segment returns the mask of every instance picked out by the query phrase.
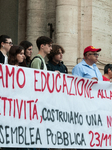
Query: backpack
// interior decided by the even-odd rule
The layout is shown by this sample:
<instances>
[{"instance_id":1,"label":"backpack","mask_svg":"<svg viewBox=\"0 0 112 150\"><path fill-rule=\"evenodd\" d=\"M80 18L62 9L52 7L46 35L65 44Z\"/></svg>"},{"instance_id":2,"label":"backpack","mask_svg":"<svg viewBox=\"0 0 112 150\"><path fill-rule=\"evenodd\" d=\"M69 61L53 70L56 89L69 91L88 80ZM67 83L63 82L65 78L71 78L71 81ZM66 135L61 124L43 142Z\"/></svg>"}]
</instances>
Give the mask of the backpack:
<instances>
[{"instance_id":1,"label":"backpack","mask_svg":"<svg viewBox=\"0 0 112 150\"><path fill-rule=\"evenodd\" d=\"M44 70L42 69L44 69L44 64L42 58L40 56L36 56L31 60L29 68L30 67L31 69L31 65L32 61L36 58L39 58L41 61L41 65L40 69Z\"/></svg>"}]
</instances>

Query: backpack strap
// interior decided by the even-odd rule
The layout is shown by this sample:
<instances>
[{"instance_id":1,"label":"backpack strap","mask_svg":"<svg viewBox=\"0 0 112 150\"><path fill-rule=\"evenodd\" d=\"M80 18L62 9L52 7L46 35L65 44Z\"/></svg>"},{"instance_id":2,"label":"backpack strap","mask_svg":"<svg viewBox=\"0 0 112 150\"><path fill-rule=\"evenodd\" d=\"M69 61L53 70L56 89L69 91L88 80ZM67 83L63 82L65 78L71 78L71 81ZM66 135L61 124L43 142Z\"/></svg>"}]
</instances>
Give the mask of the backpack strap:
<instances>
[{"instance_id":1,"label":"backpack strap","mask_svg":"<svg viewBox=\"0 0 112 150\"><path fill-rule=\"evenodd\" d=\"M31 66L32 61L36 58L39 58L41 61L41 65L40 69L44 70L42 69L44 69L44 64L42 58L40 56L36 56L31 60L30 64L30 68Z\"/></svg>"}]
</instances>

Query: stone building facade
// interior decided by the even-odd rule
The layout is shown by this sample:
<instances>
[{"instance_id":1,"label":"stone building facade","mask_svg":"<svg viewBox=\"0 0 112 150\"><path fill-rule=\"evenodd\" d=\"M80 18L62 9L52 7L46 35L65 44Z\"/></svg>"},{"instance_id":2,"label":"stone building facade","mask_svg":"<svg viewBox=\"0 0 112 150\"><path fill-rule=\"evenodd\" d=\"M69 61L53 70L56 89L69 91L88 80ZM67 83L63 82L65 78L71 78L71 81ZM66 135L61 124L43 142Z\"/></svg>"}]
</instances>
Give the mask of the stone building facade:
<instances>
[{"instance_id":1,"label":"stone building facade","mask_svg":"<svg viewBox=\"0 0 112 150\"><path fill-rule=\"evenodd\" d=\"M9 0L0 0L0 34L6 34L12 37L13 42L17 45L23 40L27 40L33 43L33 56L37 54L37 49L35 41L36 41L37 37L44 35L50 37L50 28L49 24L52 24L53 29L52 36L53 41L63 46L65 50L64 58L63 59L69 70L69 73L71 73L73 67L82 60L83 56L83 51L86 46L92 45L97 48L101 48L102 50L99 57L99 61L97 64L103 74L104 65L108 63L112 63L112 0Z\"/></svg>"},{"instance_id":2,"label":"stone building facade","mask_svg":"<svg viewBox=\"0 0 112 150\"><path fill-rule=\"evenodd\" d=\"M15 0L11 0L9 3L9 0L0 0L0 34L7 34L11 36L15 44L19 44L18 43L23 40L28 40L32 42L34 46L33 51L33 56L37 54L37 50L35 40L36 42L37 37L42 36L40 35L50 36L50 28L49 24L53 24L52 25L54 32L52 32L52 38L54 42L59 44L63 46L65 50L64 59L65 64L69 67L69 73L71 73L72 68L78 63L80 62L83 57L83 51L86 46L92 45L97 48L102 48L99 58L100 63L97 64L103 74L103 70L104 64L112 63L112 18L112 0Z\"/></svg>"}]
</instances>

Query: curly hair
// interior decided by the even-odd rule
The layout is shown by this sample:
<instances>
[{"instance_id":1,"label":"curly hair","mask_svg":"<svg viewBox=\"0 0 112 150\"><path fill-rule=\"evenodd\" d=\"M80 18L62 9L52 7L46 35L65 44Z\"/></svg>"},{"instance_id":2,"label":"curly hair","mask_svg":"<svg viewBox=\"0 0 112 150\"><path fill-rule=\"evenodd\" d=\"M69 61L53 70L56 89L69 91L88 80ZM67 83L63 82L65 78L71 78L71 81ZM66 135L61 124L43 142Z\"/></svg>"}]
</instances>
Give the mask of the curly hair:
<instances>
[{"instance_id":1,"label":"curly hair","mask_svg":"<svg viewBox=\"0 0 112 150\"><path fill-rule=\"evenodd\" d=\"M17 58L17 54L21 53L22 49L23 50L25 49L21 46L12 46L9 51L8 62L8 64L13 65L17 64L18 62Z\"/></svg>"},{"instance_id":2,"label":"curly hair","mask_svg":"<svg viewBox=\"0 0 112 150\"><path fill-rule=\"evenodd\" d=\"M53 44L52 46L52 50L51 50L50 54L47 55L47 59L48 57L49 61L52 61L53 57L56 55L60 54L59 51L60 48L62 52L62 54L66 52L65 51L63 47L57 44Z\"/></svg>"}]
</instances>

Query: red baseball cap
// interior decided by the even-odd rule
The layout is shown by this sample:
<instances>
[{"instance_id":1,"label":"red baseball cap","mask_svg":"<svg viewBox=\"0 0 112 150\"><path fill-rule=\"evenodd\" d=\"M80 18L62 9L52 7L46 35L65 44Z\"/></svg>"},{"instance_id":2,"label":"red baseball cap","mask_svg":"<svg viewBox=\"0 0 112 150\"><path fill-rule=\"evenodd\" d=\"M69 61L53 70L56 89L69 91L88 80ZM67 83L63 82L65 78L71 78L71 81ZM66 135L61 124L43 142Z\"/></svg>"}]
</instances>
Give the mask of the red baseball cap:
<instances>
[{"instance_id":1,"label":"red baseball cap","mask_svg":"<svg viewBox=\"0 0 112 150\"><path fill-rule=\"evenodd\" d=\"M92 46L89 46L85 48L84 51L83 55L87 52L92 51L90 52L95 52L96 51L97 52L101 51L101 48L97 48L96 50L96 48Z\"/></svg>"}]
</instances>

